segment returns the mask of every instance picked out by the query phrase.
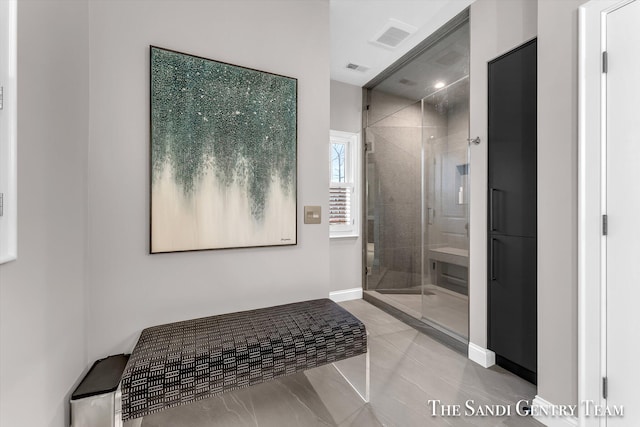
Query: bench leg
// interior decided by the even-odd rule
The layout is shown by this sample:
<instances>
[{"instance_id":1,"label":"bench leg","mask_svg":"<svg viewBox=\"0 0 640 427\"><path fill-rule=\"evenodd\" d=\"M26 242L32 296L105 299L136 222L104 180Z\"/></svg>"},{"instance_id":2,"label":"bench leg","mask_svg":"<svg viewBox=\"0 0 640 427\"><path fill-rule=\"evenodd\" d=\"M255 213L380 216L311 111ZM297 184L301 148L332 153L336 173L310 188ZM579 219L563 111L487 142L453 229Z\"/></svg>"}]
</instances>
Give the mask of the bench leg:
<instances>
[{"instance_id":1,"label":"bench leg","mask_svg":"<svg viewBox=\"0 0 640 427\"><path fill-rule=\"evenodd\" d=\"M115 402L114 427L141 427L143 419L142 417L127 421L123 423L122 416L122 403L121 390L120 384L116 390L114 404Z\"/></svg>"},{"instance_id":2,"label":"bench leg","mask_svg":"<svg viewBox=\"0 0 640 427\"><path fill-rule=\"evenodd\" d=\"M331 363L338 372L356 392L365 403L370 403L370 361L369 340L367 340L367 351L365 354L365 383L364 392L362 393L342 371L338 367L335 363Z\"/></svg>"},{"instance_id":3,"label":"bench leg","mask_svg":"<svg viewBox=\"0 0 640 427\"><path fill-rule=\"evenodd\" d=\"M370 353L368 345L368 340L367 342L367 350L365 360L365 372L366 370L365 376L366 374L365 381L365 395L363 399L365 403L369 403L370 399Z\"/></svg>"},{"instance_id":4,"label":"bench leg","mask_svg":"<svg viewBox=\"0 0 640 427\"><path fill-rule=\"evenodd\" d=\"M124 427L141 427L143 419L142 417L140 418L138 418L124 422Z\"/></svg>"}]
</instances>

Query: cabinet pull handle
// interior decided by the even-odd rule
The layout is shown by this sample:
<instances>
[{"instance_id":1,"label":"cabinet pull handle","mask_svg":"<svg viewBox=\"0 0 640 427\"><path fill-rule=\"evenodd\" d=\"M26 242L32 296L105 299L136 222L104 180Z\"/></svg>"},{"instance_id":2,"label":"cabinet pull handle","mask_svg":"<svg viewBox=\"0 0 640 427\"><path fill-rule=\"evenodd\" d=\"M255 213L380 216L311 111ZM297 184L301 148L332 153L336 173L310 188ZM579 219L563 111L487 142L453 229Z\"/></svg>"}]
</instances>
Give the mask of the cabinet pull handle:
<instances>
[{"instance_id":1,"label":"cabinet pull handle","mask_svg":"<svg viewBox=\"0 0 640 427\"><path fill-rule=\"evenodd\" d=\"M490 271L491 280L496 282L497 278L497 277L495 273L495 243L497 239L495 238L491 238L491 242L490 255L491 256Z\"/></svg>"},{"instance_id":2,"label":"cabinet pull handle","mask_svg":"<svg viewBox=\"0 0 640 427\"><path fill-rule=\"evenodd\" d=\"M497 231L496 227L494 225L494 194L497 190L494 188L490 188L490 193L489 191L490 198L489 202L490 206L489 209L489 213L490 219L489 217L490 227L490 231Z\"/></svg>"}]
</instances>

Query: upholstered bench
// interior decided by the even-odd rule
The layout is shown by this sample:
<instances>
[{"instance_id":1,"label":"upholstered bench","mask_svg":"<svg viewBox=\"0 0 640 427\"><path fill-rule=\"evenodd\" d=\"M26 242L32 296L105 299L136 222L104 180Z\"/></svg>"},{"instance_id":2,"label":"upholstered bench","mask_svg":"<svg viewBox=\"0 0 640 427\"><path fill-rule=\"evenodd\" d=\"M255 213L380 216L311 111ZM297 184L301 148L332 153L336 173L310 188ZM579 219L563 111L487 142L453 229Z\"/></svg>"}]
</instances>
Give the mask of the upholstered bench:
<instances>
[{"instance_id":1,"label":"upholstered bench","mask_svg":"<svg viewBox=\"0 0 640 427\"><path fill-rule=\"evenodd\" d=\"M362 354L366 354L366 390L363 400L368 401L369 366L366 330L364 324L340 306L328 299L321 299L155 326L144 330L130 357L121 380L122 420L135 419L168 408L249 386Z\"/></svg>"}]
</instances>

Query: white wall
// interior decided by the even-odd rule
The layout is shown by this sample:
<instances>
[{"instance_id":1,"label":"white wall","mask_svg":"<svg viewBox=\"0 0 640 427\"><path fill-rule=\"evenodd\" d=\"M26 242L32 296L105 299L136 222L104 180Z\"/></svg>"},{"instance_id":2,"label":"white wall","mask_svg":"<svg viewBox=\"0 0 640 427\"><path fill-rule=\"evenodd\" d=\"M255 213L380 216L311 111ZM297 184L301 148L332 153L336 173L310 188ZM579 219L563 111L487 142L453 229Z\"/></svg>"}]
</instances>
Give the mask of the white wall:
<instances>
[{"instance_id":1,"label":"white wall","mask_svg":"<svg viewBox=\"0 0 640 427\"><path fill-rule=\"evenodd\" d=\"M358 238L333 238L330 242L330 291L336 291L361 287L362 283L362 230ZM353 85L331 80L330 85L330 125L333 130L355 133L361 133L362 125L362 88Z\"/></svg>"},{"instance_id":2,"label":"white wall","mask_svg":"<svg viewBox=\"0 0 640 427\"><path fill-rule=\"evenodd\" d=\"M87 366L84 293L87 207L86 180L87 176L88 92L89 63L87 18L88 10L87 1L74 0L66 1L18 1L18 210L18 260L0 266L0 425L4 427L38 426L43 427L68 425L68 398Z\"/></svg>"},{"instance_id":3,"label":"white wall","mask_svg":"<svg viewBox=\"0 0 640 427\"><path fill-rule=\"evenodd\" d=\"M555 404L577 404L578 347L577 286L578 171L578 143L577 139L578 95L578 7L584 0L567 0L560 2L552 0L539 0L538 8L538 254L538 395Z\"/></svg>"},{"instance_id":4,"label":"white wall","mask_svg":"<svg viewBox=\"0 0 640 427\"><path fill-rule=\"evenodd\" d=\"M470 272L470 342L482 348L487 347L487 221L487 195L488 175L487 126L488 120L487 65L489 61L535 37L537 30L537 0L477 0L470 6L470 137L481 137L481 145L471 145L470 164Z\"/></svg>"},{"instance_id":5,"label":"white wall","mask_svg":"<svg viewBox=\"0 0 640 427\"><path fill-rule=\"evenodd\" d=\"M327 160L329 128L329 3L321 0L299 2L222 0L213 2L191 1L96 1L90 2L89 15L90 41L90 75L89 218L89 359L130 350L144 327L172 321L328 296L330 263L327 214L329 177ZM149 255L149 44L298 78L298 246L264 248ZM304 205L321 205L324 219L322 225L304 225L302 215Z\"/></svg>"}]
</instances>

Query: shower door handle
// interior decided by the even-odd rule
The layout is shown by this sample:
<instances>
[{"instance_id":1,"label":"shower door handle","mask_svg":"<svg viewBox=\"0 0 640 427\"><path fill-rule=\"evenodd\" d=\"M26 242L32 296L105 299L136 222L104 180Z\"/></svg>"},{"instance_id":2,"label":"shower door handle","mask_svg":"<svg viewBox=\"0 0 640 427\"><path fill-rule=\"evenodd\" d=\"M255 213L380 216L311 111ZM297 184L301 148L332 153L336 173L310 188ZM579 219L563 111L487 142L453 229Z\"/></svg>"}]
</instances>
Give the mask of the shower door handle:
<instances>
[{"instance_id":1,"label":"shower door handle","mask_svg":"<svg viewBox=\"0 0 640 427\"><path fill-rule=\"evenodd\" d=\"M490 276L492 281L498 280L497 279L495 272L495 243L497 239L495 238L491 238L490 257Z\"/></svg>"},{"instance_id":2,"label":"shower door handle","mask_svg":"<svg viewBox=\"0 0 640 427\"><path fill-rule=\"evenodd\" d=\"M433 208L428 207L427 210L427 223L428 225L432 225L433 223Z\"/></svg>"},{"instance_id":3,"label":"shower door handle","mask_svg":"<svg viewBox=\"0 0 640 427\"><path fill-rule=\"evenodd\" d=\"M496 227L494 225L494 192L499 191L494 188L490 188L489 191L489 215L490 231L497 231Z\"/></svg>"}]
</instances>

